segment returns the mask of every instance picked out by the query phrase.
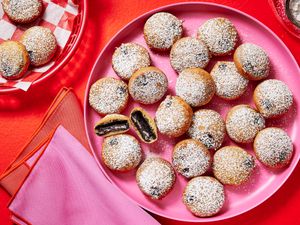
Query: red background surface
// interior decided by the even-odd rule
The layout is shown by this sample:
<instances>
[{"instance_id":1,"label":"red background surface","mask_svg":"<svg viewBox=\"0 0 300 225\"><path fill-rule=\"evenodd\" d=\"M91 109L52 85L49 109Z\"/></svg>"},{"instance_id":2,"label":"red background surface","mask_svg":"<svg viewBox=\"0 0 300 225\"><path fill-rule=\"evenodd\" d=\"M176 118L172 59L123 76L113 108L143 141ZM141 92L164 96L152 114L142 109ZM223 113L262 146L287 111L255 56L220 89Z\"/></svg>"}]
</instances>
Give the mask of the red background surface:
<instances>
[{"instance_id":1,"label":"red background surface","mask_svg":"<svg viewBox=\"0 0 300 225\"><path fill-rule=\"evenodd\" d=\"M36 87L32 87L28 92L19 92L14 94L4 95L0 95L0 175L32 134L41 121L44 114L60 88L64 86L73 87L83 105L84 94L88 77L92 67L98 55L105 45L119 29L138 16L157 7L181 1L173 0L149 0L145 1L135 0L128 0L124 1L118 0L89 0L89 9L87 21L87 25L82 42L77 52L68 64L59 72L55 75ZM254 209L240 216L228 220L209 224L228 224L233 225L242 224L273 225L277 224L294 225L300 224L300 183L299 179L300 175L300 166L298 165L294 172L288 180L280 190L268 200ZM214 2L230 6L245 12L253 16L262 22L270 28L281 38L291 51L300 64L300 40L291 35L279 24L269 5L267 0L242 0L238 1L230 0L212 0ZM11 225L9 217L9 213L6 207L10 197L0 188L0 225ZM162 224L187 224L173 221L162 218L156 217Z\"/></svg>"}]
</instances>

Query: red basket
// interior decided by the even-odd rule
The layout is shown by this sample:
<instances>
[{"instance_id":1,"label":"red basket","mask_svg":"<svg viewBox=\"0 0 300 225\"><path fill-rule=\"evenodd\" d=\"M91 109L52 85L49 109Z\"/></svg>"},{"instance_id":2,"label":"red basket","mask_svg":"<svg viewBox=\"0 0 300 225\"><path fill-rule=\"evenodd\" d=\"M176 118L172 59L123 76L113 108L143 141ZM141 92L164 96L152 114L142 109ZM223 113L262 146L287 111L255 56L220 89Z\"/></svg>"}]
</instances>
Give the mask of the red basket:
<instances>
[{"instance_id":1,"label":"red basket","mask_svg":"<svg viewBox=\"0 0 300 225\"><path fill-rule=\"evenodd\" d=\"M72 31L67 43L58 56L54 60L54 64L45 72L37 79L30 85L32 86L36 85L38 84L45 80L64 67L65 64L69 61L76 51L82 38L86 23L87 11L87 0L72 0L77 6L78 4L78 14L75 19L74 22ZM1 87L0 88L0 93L5 93L18 91L21 90L15 87L9 87L3 86Z\"/></svg>"},{"instance_id":2,"label":"red basket","mask_svg":"<svg viewBox=\"0 0 300 225\"><path fill-rule=\"evenodd\" d=\"M300 28L293 24L286 13L285 9L287 0L268 0L269 3L276 17L286 30L290 33L296 37L300 39Z\"/></svg>"}]
</instances>

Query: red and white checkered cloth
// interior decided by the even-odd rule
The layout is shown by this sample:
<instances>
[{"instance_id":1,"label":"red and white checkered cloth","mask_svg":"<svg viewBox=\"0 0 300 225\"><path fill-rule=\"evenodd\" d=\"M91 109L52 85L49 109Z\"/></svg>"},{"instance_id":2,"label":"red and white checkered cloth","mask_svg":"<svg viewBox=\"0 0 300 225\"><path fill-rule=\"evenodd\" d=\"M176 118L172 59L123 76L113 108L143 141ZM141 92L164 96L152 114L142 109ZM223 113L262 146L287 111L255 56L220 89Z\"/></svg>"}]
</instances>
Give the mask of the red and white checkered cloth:
<instances>
[{"instance_id":1,"label":"red and white checkered cloth","mask_svg":"<svg viewBox=\"0 0 300 225\"><path fill-rule=\"evenodd\" d=\"M66 45L70 36L72 31L73 25L75 19L78 14L78 6L73 3L72 0L43 0L44 6L44 13L41 19L39 19L29 26L38 25L48 27L54 34L58 42L59 48L57 55L59 55L62 50ZM15 81L9 81L0 76L0 90L2 86L10 87L16 87L25 91L27 91L32 83L34 81L40 77L45 72L54 65L55 58L51 62L44 66L36 68L32 68L24 77L19 80ZM3 12L2 6L0 6L0 44L5 40L18 40L25 30L29 28L28 25L19 25L13 24Z\"/></svg>"}]
</instances>

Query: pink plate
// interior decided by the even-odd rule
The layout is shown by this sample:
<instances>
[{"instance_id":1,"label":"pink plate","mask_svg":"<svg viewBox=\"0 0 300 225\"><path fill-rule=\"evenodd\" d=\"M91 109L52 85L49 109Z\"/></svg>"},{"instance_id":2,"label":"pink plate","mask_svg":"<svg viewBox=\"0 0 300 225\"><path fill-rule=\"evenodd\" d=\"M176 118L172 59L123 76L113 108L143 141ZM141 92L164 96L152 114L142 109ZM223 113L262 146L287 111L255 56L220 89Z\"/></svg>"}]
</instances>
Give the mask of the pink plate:
<instances>
[{"instance_id":1,"label":"pink plate","mask_svg":"<svg viewBox=\"0 0 300 225\"><path fill-rule=\"evenodd\" d=\"M300 144L299 135L299 122L300 116L297 112L300 99L299 89L300 81L300 73L298 65L288 49L283 43L271 30L255 19L235 9L215 4L214 3L182 3L166 6L146 13L130 23L112 38L100 55L91 73L87 86L85 100L85 126L90 145L98 162L100 167L109 180L130 198L144 208L158 215L180 221L199 222L204 222L221 220L239 215L259 205L277 191L288 178L296 166L300 156L299 148ZM184 21L185 36L195 36L197 27L208 19L216 17L225 17L230 19L237 28L242 42L252 42L262 46L268 53L272 62L271 78L276 78L286 82L293 92L295 101L293 108L283 118L267 121L268 126L276 126L284 128L292 138L295 148L295 153L290 164L287 168L279 170L269 170L257 162L257 169L250 182L240 187L225 187L227 198L225 206L218 215L208 218L198 218L194 216L186 209L181 200L182 193L187 180L177 174L177 180L174 188L163 200L157 201L150 200L141 193L135 181L135 171L124 173L117 173L109 171L101 162L101 144L103 139L94 134L93 126L101 117L88 105L88 94L90 86L98 79L105 76L117 77L111 66L111 59L114 49L122 43L131 42L139 43L146 47L143 37L143 25L148 17L159 11L169 11ZM252 98L253 88L258 84L252 81L247 92L240 99L230 102L225 101L215 97L210 104L204 107L213 109L225 116L230 107L238 104L247 103L253 105ZM150 155L158 155L170 161L172 148L179 139L174 140L161 136L156 143L149 145L142 145L146 157ZM150 51L152 64L163 70L169 78L169 87L168 94L174 94L174 87L177 75L170 66L168 54L160 54ZM216 60L232 60L232 57L215 57L210 63L206 70L210 71ZM158 104L148 106L142 106L154 116ZM139 105L131 101L124 114L127 115L133 107ZM243 147L253 154L252 145L243 145ZM230 141L227 137L223 145L237 145Z\"/></svg>"}]
</instances>

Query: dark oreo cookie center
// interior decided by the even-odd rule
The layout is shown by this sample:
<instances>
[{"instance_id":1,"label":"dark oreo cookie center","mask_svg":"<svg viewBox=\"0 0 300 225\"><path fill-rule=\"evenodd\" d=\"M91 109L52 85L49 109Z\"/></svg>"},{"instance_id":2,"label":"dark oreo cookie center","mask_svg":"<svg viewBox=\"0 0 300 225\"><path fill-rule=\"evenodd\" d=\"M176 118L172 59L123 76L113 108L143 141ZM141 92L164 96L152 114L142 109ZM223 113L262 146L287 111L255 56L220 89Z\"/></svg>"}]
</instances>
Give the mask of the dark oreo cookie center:
<instances>
[{"instance_id":1,"label":"dark oreo cookie center","mask_svg":"<svg viewBox=\"0 0 300 225\"><path fill-rule=\"evenodd\" d=\"M143 113L140 111L137 110L131 113L131 119L134 125L144 141L146 142L150 142L156 139L156 135L153 129L149 123L148 119L144 117Z\"/></svg>"},{"instance_id":2,"label":"dark oreo cookie center","mask_svg":"<svg viewBox=\"0 0 300 225\"><path fill-rule=\"evenodd\" d=\"M106 123L104 123L96 125L95 129L95 133L100 136L102 136L113 132L124 131L128 130L129 128L129 124L127 120L116 120Z\"/></svg>"}]
</instances>

